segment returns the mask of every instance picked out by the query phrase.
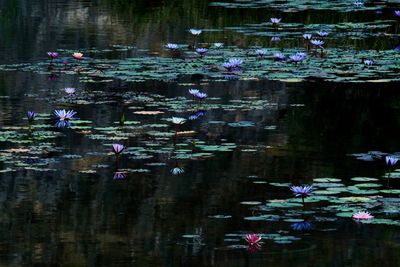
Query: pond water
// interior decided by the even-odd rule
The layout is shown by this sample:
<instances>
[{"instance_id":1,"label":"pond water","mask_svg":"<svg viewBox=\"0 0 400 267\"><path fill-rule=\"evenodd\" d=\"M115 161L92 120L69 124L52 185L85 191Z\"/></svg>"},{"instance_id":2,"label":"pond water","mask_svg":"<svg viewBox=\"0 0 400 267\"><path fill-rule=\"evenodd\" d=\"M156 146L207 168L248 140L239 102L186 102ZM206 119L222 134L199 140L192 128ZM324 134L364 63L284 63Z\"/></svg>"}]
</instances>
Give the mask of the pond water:
<instances>
[{"instance_id":1,"label":"pond water","mask_svg":"<svg viewBox=\"0 0 400 267\"><path fill-rule=\"evenodd\" d=\"M399 23L393 11L400 9L398 1L369 2L361 6L348 1L311 1L315 5L307 6L301 1L231 1L222 2L199 0L147 1L5 0L0 2L0 234L0 264L4 266L292 266L400 266L400 182L400 170L385 164L385 155L397 158L400 145L399 88L400 53L394 49L399 41ZM303 62L286 67L280 62L256 58L254 49L264 48L291 53L303 46L302 34L320 30L330 32L323 58L317 49L307 62L323 69L320 74ZM235 73L221 71L215 62L245 53L243 71ZM75 110L76 118L69 127L57 128L52 113L58 109ZM293 196L290 186L312 185L315 192L304 201ZM172 57L165 47L167 43L179 43L187 58ZM360 60L337 70L333 59L345 51L354 51L339 60ZM260 248L249 249L245 236L253 232L262 237ZM198 59L192 51L192 45L208 47L210 56ZM366 210L375 216L372 220L354 221L351 214ZM196 88L209 95L205 100L194 100L187 90ZM75 62L70 55L72 51L82 51L89 59ZM126 148L117 159L111 148L114 143L123 144ZM63 59L53 61L47 58L47 51L59 51ZM272 16L282 18L282 26L272 26L267 23ZM187 120L183 125L172 125L171 117L181 117ZM35 111L39 114L30 124L26 118L27 111ZM189 28L200 28L204 31L195 39L189 32ZM211 46L218 41L224 43L224 49L212 51ZM363 66L362 61L372 57L374 66ZM63 89L76 88L75 94L68 95ZM281 42L271 41L271 37L281 37ZM263 74L258 70L265 67L270 69ZM171 72L170 65L179 66ZM125 69L136 67L134 72Z\"/></svg>"}]
</instances>

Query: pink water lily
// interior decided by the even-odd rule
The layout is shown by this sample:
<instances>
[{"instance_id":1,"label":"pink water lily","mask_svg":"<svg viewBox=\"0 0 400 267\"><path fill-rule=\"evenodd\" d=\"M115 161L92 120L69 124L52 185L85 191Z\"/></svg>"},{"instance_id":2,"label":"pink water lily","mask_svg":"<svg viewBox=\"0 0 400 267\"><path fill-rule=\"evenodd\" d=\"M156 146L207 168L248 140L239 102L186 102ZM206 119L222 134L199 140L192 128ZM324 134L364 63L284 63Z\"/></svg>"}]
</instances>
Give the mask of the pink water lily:
<instances>
[{"instance_id":1,"label":"pink water lily","mask_svg":"<svg viewBox=\"0 0 400 267\"><path fill-rule=\"evenodd\" d=\"M246 240L248 242L249 246L253 246L259 244L259 242L260 242L262 238L259 235L255 234L250 234L246 235L245 241Z\"/></svg>"},{"instance_id":2,"label":"pink water lily","mask_svg":"<svg viewBox=\"0 0 400 267\"><path fill-rule=\"evenodd\" d=\"M125 149L124 145L120 144L114 144L112 145L113 151L116 155L117 155L121 154L124 149Z\"/></svg>"},{"instance_id":3,"label":"pink water lily","mask_svg":"<svg viewBox=\"0 0 400 267\"><path fill-rule=\"evenodd\" d=\"M357 212L352 215L352 218L356 220L369 220L374 218L375 217L368 212L362 211L359 212Z\"/></svg>"}]
</instances>

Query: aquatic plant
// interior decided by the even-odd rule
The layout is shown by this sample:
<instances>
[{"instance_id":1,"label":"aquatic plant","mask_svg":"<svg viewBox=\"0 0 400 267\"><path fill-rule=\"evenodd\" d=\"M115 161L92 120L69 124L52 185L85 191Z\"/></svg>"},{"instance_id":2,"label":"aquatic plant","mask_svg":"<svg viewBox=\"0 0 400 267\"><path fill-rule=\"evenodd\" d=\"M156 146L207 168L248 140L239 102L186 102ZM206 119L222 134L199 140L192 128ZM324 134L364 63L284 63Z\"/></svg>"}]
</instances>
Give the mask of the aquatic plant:
<instances>
[{"instance_id":1,"label":"aquatic plant","mask_svg":"<svg viewBox=\"0 0 400 267\"><path fill-rule=\"evenodd\" d=\"M301 55L296 53L296 54L290 56L290 58L292 61L293 62L297 63L302 61L302 59L303 61L305 57Z\"/></svg>"},{"instance_id":2,"label":"aquatic plant","mask_svg":"<svg viewBox=\"0 0 400 267\"><path fill-rule=\"evenodd\" d=\"M200 99L200 101L205 99L205 97L206 99L208 95L207 93L199 92L195 94L194 97L196 97L199 101Z\"/></svg>"},{"instance_id":3,"label":"aquatic plant","mask_svg":"<svg viewBox=\"0 0 400 267\"><path fill-rule=\"evenodd\" d=\"M272 38L271 36L271 42L280 42L281 40L281 38L277 36L273 36Z\"/></svg>"},{"instance_id":4,"label":"aquatic plant","mask_svg":"<svg viewBox=\"0 0 400 267\"><path fill-rule=\"evenodd\" d=\"M395 10L394 12L395 16L400 17L400 10Z\"/></svg>"},{"instance_id":5,"label":"aquatic plant","mask_svg":"<svg viewBox=\"0 0 400 267\"><path fill-rule=\"evenodd\" d=\"M374 218L374 216L372 216L369 212L363 211L359 211L361 212L357 212L352 215L352 218L355 220L369 220Z\"/></svg>"},{"instance_id":6,"label":"aquatic plant","mask_svg":"<svg viewBox=\"0 0 400 267\"><path fill-rule=\"evenodd\" d=\"M33 111L28 111L27 114L28 122L31 123L33 122L37 115L37 113Z\"/></svg>"},{"instance_id":7,"label":"aquatic plant","mask_svg":"<svg viewBox=\"0 0 400 267\"><path fill-rule=\"evenodd\" d=\"M280 53L275 53L274 56L273 55L275 61L281 61L285 59L286 57L284 54Z\"/></svg>"},{"instance_id":8,"label":"aquatic plant","mask_svg":"<svg viewBox=\"0 0 400 267\"><path fill-rule=\"evenodd\" d=\"M231 71L236 70L241 68L241 64L243 63L243 60L238 58L230 58L228 61L223 64L223 66L226 70Z\"/></svg>"},{"instance_id":9,"label":"aquatic plant","mask_svg":"<svg viewBox=\"0 0 400 267\"><path fill-rule=\"evenodd\" d=\"M193 113L190 115L189 115L188 119L191 120L195 120L199 118L200 117L204 116L207 112L204 110L200 110L198 111L197 111Z\"/></svg>"},{"instance_id":10,"label":"aquatic plant","mask_svg":"<svg viewBox=\"0 0 400 267\"><path fill-rule=\"evenodd\" d=\"M71 95L75 94L76 90L75 88L67 87L68 88L64 88L65 93L69 94L67 95Z\"/></svg>"},{"instance_id":11,"label":"aquatic plant","mask_svg":"<svg viewBox=\"0 0 400 267\"><path fill-rule=\"evenodd\" d=\"M168 49L171 50L176 50L180 47L176 44L174 43L168 43L164 46Z\"/></svg>"},{"instance_id":12,"label":"aquatic plant","mask_svg":"<svg viewBox=\"0 0 400 267\"><path fill-rule=\"evenodd\" d=\"M202 30L200 29L191 28L190 30L189 28L189 31L192 35L197 36L201 34L202 32Z\"/></svg>"},{"instance_id":13,"label":"aquatic plant","mask_svg":"<svg viewBox=\"0 0 400 267\"><path fill-rule=\"evenodd\" d=\"M386 164L390 166L390 167L394 167L399 160L399 157L395 156L386 156L385 158Z\"/></svg>"},{"instance_id":14,"label":"aquatic plant","mask_svg":"<svg viewBox=\"0 0 400 267\"><path fill-rule=\"evenodd\" d=\"M200 92L200 90L196 89L192 89L194 88L188 90L188 91L191 95L195 96L196 94Z\"/></svg>"},{"instance_id":15,"label":"aquatic plant","mask_svg":"<svg viewBox=\"0 0 400 267\"><path fill-rule=\"evenodd\" d=\"M304 206L304 201L305 197L309 197L314 189L312 185L310 186L292 186L290 189L295 196L297 197L301 197L302 199L302 200Z\"/></svg>"},{"instance_id":16,"label":"aquatic plant","mask_svg":"<svg viewBox=\"0 0 400 267\"><path fill-rule=\"evenodd\" d=\"M274 24L275 24L275 25L280 23L282 19L280 18L276 18L272 17L274 18L270 18L271 23Z\"/></svg>"},{"instance_id":17,"label":"aquatic plant","mask_svg":"<svg viewBox=\"0 0 400 267\"><path fill-rule=\"evenodd\" d=\"M267 54L267 50L263 49L257 49L255 52L257 55L258 56L261 58L265 57Z\"/></svg>"},{"instance_id":18,"label":"aquatic plant","mask_svg":"<svg viewBox=\"0 0 400 267\"><path fill-rule=\"evenodd\" d=\"M371 66L375 63L374 62L373 60L372 60L367 59L363 60L364 65L367 66Z\"/></svg>"},{"instance_id":19,"label":"aquatic plant","mask_svg":"<svg viewBox=\"0 0 400 267\"><path fill-rule=\"evenodd\" d=\"M317 35L320 37L325 37L329 35L330 34L326 31L320 30L321 31L317 31Z\"/></svg>"},{"instance_id":20,"label":"aquatic plant","mask_svg":"<svg viewBox=\"0 0 400 267\"><path fill-rule=\"evenodd\" d=\"M197 48L196 50L196 54L197 53L201 56L199 57L203 57L208 51L208 49L206 48Z\"/></svg>"},{"instance_id":21,"label":"aquatic plant","mask_svg":"<svg viewBox=\"0 0 400 267\"><path fill-rule=\"evenodd\" d=\"M261 236L260 236L256 234L247 234L245 240L249 243L247 244L251 245L260 244L258 243L262 240Z\"/></svg>"},{"instance_id":22,"label":"aquatic plant","mask_svg":"<svg viewBox=\"0 0 400 267\"><path fill-rule=\"evenodd\" d=\"M113 173L113 180L121 180L126 178L126 174L125 172L117 171Z\"/></svg>"},{"instance_id":23,"label":"aquatic plant","mask_svg":"<svg viewBox=\"0 0 400 267\"><path fill-rule=\"evenodd\" d=\"M76 52L72 54L73 58L77 60L82 60L84 58L83 55L84 57L83 53L77 52Z\"/></svg>"},{"instance_id":24,"label":"aquatic plant","mask_svg":"<svg viewBox=\"0 0 400 267\"><path fill-rule=\"evenodd\" d=\"M217 43L213 43L213 47L218 49L223 48L224 44L219 42L215 42Z\"/></svg>"},{"instance_id":25,"label":"aquatic plant","mask_svg":"<svg viewBox=\"0 0 400 267\"><path fill-rule=\"evenodd\" d=\"M171 174L176 175L184 173L184 169L179 167L176 167L170 170Z\"/></svg>"},{"instance_id":26,"label":"aquatic plant","mask_svg":"<svg viewBox=\"0 0 400 267\"><path fill-rule=\"evenodd\" d=\"M124 151L125 147L124 145L116 143L117 144L113 144L112 147L114 154L118 156L120 154Z\"/></svg>"},{"instance_id":27,"label":"aquatic plant","mask_svg":"<svg viewBox=\"0 0 400 267\"><path fill-rule=\"evenodd\" d=\"M311 40L310 43L315 46L317 47L321 47L322 49L322 45L324 44L324 41L320 40Z\"/></svg>"},{"instance_id":28,"label":"aquatic plant","mask_svg":"<svg viewBox=\"0 0 400 267\"><path fill-rule=\"evenodd\" d=\"M173 124L177 125L181 125L185 123L186 121L186 119L185 118L177 117L172 117L171 121L172 121Z\"/></svg>"},{"instance_id":29,"label":"aquatic plant","mask_svg":"<svg viewBox=\"0 0 400 267\"><path fill-rule=\"evenodd\" d=\"M308 33L304 33L306 34L303 34L303 38L306 40L311 40L312 38L312 34Z\"/></svg>"},{"instance_id":30,"label":"aquatic plant","mask_svg":"<svg viewBox=\"0 0 400 267\"><path fill-rule=\"evenodd\" d=\"M59 55L59 53L57 52L47 52L48 57L52 60L58 57Z\"/></svg>"},{"instance_id":31,"label":"aquatic plant","mask_svg":"<svg viewBox=\"0 0 400 267\"><path fill-rule=\"evenodd\" d=\"M70 110L66 111L65 109L61 110L56 110L55 109L54 114L59 121L68 121L76 119L74 117L74 116L77 112L73 111L75 110Z\"/></svg>"},{"instance_id":32,"label":"aquatic plant","mask_svg":"<svg viewBox=\"0 0 400 267\"><path fill-rule=\"evenodd\" d=\"M356 1L352 4L354 4L354 6L360 8L360 7L364 7L364 2L362 1Z\"/></svg>"}]
</instances>

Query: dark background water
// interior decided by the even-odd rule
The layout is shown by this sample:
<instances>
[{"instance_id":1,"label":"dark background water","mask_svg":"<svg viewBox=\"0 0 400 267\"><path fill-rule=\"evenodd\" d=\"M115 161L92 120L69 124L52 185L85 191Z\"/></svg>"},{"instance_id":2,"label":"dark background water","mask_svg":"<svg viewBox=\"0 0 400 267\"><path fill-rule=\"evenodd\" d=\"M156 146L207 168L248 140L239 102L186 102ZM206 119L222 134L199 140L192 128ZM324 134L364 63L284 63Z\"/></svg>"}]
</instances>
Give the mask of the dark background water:
<instances>
[{"instance_id":1,"label":"dark background water","mask_svg":"<svg viewBox=\"0 0 400 267\"><path fill-rule=\"evenodd\" d=\"M144 174L132 174L122 181L113 181L112 159L89 154L106 149L100 144L71 132L56 142L69 153L85 156L79 159L61 161L52 165L59 172L41 173L24 170L0 174L0 265L5 266L378 266L400 266L398 227L361 225L345 220L318 225L313 231L299 234L300 240L286 246L267 241L259 253L250 255L244 250L227 249L223 235L239 232L289 231L289 224L282 222L250 222L242 219L252 213L241 201L262 201L289 195L289 190L253 183L251 176L271 182L309 183L315 177L337 177L345 179L355 176L380 176L386 171L383 162L359 162L347 154L377 150L391 152L399 151L399 112L400 95L397 84L336 84L319 82L297 84L263 81L234 81L200 85L210 96L225 99L240 99L246 96L256 96L279 104L276 109L237 113L219 111L208 114L206 120L193 125L203 139L223 138L247 147L266 147L253 153L239 150L217 154L213 159L186 162L184 175L174 176L170 173L173 161ZM45 59L46 52L62 48L105 48L113 44L133 45L159 52L166 42L186 42L190 40L189 28L214 29L264 21L273 16L282 16L288 20L334 23L346 20L368 20L373 11L353 15L319 11L303 12L297 15L267 10L230 10L208 7L208 2L196 0L150 1L5 0L0 2L0 63L30 62ZM138 90L158 93L172 97L186 94L186 87L175 84L151 83L132 85L117 82L109 85L83 85L74 76L62 76L51 82L47 76L27 73L1 72L0 77L0 127L23 124L26 110L49 112L58 106L45 98L49 95L60 95L63 87L76 87L83 90ZM96 105L71 105L82 118L93 120L94 125L105 126L112 124L126 108L110 104ZM233 32L220 30L201 34L201 41L243 45L268 42L262 38L246 37ZM225 129L217 132L206 122L217 119L230 121L255 120L259 126L248 129ZM109 164L94 174L83 174L78 171L98 164ZM217 214L232 215L227 219L209 218ZM124 164L137 167L142 163L125 160ZM390 38L384 45L391 48L396 42ZM276 130L263 130L266 125L276 125ZM191 234L199 235L192 240L182 236ZM0 144L0 150L9 148L9 144ZM132 146L139 141L129 140ZM389 16L385 9L382 16ZM367 41L363 45L374 46ZM135 116L130 112L128 119Z\"/></svg>"}]
</instances>

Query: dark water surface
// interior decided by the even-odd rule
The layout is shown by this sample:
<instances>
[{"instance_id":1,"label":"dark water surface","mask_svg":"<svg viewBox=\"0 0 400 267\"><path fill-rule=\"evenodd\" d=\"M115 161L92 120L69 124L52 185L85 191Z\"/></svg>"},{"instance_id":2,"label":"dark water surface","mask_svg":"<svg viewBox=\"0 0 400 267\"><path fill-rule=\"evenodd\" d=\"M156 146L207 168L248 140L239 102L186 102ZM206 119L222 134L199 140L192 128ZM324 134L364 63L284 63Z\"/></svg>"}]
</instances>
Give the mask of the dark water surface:
<instances>
[{"instance_id":1,"label":"dark water surface","mask_svg":"<svg viewBox=\"0 0 400 267\"><path fill-rule=\"evenodd\" d=\"M321 214L314 216L312 230L296 231L289 220L255 221L243 219L263 212L243 202L253 201L263 203L268 200L290 198L290 187L273 187L270 183L311 184L314 178L335 177L347 184L351 177L380 177L387 171L383 160L370 162L357 160L349 154L378 150L390 153L400 150L399 84L344 84L319 82L294 84L268 81L205 82L188 78L178 83L151 82L132 84L116 81L104 84L82 84L76 76L61 76L52 81L47 75L16 72L0 72L0 132L15 126L26 126L26 110L49 113L58 108L75 109L79 118L92 121L92 127L114 126L124 112L126 119L150 124L175 115L167 113L157 117L138 116L123 94L131 91L134 95L157 94L170 98L179 96L187 97L187 88L197 87L224 103L234 100L257 99L271 104L266 109L212 110L201 119L186 124L183 130L196 130L198 139L208 144L235 143L237 147L231 151L217 152L213 157L194 160L175 160L166 152L146 159L123 155L119 164L136 172L129 172L124 180L113 180L114 160L109 144L119 140L104 141L91 139L73 129L57 130L60 134L50 145L57 149L33 159L15 150L14 157L25 161L23 165L10 165L0 159L0 169L13 168L10 172L0 172L0 266L299 266L400 266L400 226L355 223L349 218L331 216L332 220L321 219ZM242 45L267 44L269 39L241 35L221 28L264 21L273 16L281 16L286 19L319 23L335 23L345 20L367 21L375 13L370 11L359 14L335 14L325 11L313 11L293 14L267 10L239 10L208 7L208 1L151 1L5 0L0 2L0 63L31 62L46 59L46 52L58 49L106 48L113 44L132 45L158 52L166 42L190 43L191 37L187 30L192 27L217 30L202 33L200 41ZM265 239L261 251L249 253L244 246L246 242L239 236L250 232L297 237L293 242ZM88 104L62 103L55 101L64 97L63 87L74 87L97 100ZM123 143L131 148L149 146L154 142L172 148L171 138L159 139L137 133L137 137L131 137ZM255 121L254 127L227 127L214 121L236 122L241 121ZM26 168L33 161L41 161L52 171L39 171ZM10 149L22 148L23 144L0 142L0 153ZM175 176L170 171L178 165L185 172ZM388 38L383 47L393 47L397 41ZM374 41L365 39L364 46L374 47ZM389 16L391 10L383 9L382 17ZM390 218L399 219L398 212Z\"/></svg>"}]
</instances>

